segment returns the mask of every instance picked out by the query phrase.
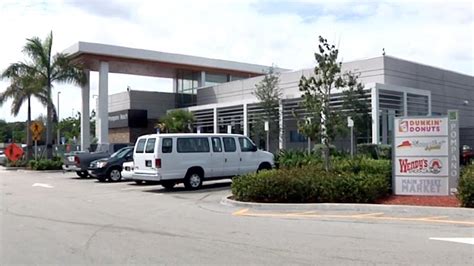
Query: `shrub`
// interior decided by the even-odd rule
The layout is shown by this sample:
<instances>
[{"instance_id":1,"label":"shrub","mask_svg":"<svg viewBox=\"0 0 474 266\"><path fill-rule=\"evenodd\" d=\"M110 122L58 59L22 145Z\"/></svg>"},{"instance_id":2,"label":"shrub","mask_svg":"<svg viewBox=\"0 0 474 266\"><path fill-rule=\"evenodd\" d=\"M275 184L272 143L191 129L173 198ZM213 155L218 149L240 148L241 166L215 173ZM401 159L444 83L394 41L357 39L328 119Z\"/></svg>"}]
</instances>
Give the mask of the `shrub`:
<instances>
[{"instance_id":1,"label":"shrub","mask_svg":"<svg viewBox=\"0 0 474 266\"><path fill-rule=\"evenodd\" d=\"M235 178L232 184L232 192L237 200L245 201L266 202L295 203L341 202L348 203L353 203L372 202L389 194L389 183L384 173L369 173L372 171L360 171L356 173L339 169L329 172L324 171L320 165L308 165L303 167L281 169L249 174Z\"/></svg>"},{"instance_id":2,"label":"shrub","mask_svg":"<svg viewBox=\"0 0 474 266\"><path fill-rule=\"evenodd\" d=\"M307 152L300 150L281 150L275 157L275 161L278 168L282 168L299 167L306 165L316 164L321 162L321 157L314 152L311 152L309 155Z\"/></svg>"},{"instance_id":3,"label":"shrub","mask_svg":"<svg viewBox=\"0 0 474 266\"><path fill-rule=\"evenodd\" d=\"M28 166L30 169L35 170L58 170L62 169L62 163L59 159L58 161L56 158L52 160L43 159L37 160L33 160L29 161Z\"/></svg>"},{"instance_id":4,"label":"shrub","mask_svg":"<svg viewBox=\"0 0 474 266\"><path fill-rule=\"evenodd\" d=\"M365 143L363 144L358 144L357 147L357 154L363 156L364 156L375 159L391 159L391 147L390 145L378 144Z\"/></svg>"},{"instance_id":5,"label":"shrub","mask_svg":"<svg viewBox=\"0 0 474 266\"><path fill-rule=\"evenodd\" d=\"M457 196L461 203L461 206L465 207L474 208L474 165L465 166L461 174L458 185L458 192Z\"/></svg>"}]
</instances>

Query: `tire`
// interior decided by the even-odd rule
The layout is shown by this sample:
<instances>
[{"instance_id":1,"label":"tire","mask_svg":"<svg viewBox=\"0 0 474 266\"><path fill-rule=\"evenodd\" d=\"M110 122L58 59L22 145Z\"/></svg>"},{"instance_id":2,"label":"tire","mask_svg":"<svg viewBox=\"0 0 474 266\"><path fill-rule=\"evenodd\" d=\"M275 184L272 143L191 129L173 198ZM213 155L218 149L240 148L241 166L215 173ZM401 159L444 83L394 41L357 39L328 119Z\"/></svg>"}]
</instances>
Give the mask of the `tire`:
<instances>
[{"instance_id":1,"label":"tire","mask_svg":"<svg viewBox=\"0 0 474 266\"><path fill-rule=\"evenodd\" d=\"M261 171L267 170L271 170L272 168L270 164L268 163L262 163L261 165L260 163L259 169L258 167L257 173Z\"/></svg>"},{"instance_id":2,"label":"tire","mask_svg":"<svg viewBox=\"0 0 474 266\"><path fill-rule=\"evenodd\" d=\"M106 178L102 177L97 177L97 180L100 182L105 182L106 180Z\"/></svg>"},{"instance_id":3,"label":"tire","mask_svg":"<svg viewBox=\"0 0 474 266\"><path fill-rule=\"evenodd\" d=\"M184 184L186 189L193 190L199 189L202 185L203 179L203 175L200 171L194 170L192 170L187 172L184 182Z\"/></svg>"},{"instance_id":4,"label":"tire","mask_svg":"<svg viewBox=\"0 0 474 266\"><path fill-rule=\"evenodd\" d=\"M107 176L109 180L109 181L113 182L117 182L121 180L122 176L121 177L121 172L119 168L113 168L109 170Z\"/></svg>"},{"instance_id":5,"label":"tire","mask_svg":"<svg viewBox=\"0 0 474 266\"><path fill-rule=\"evenodd\" d=\"M88 176L88 175L87 171L76 171L76 174L81 178L87 178Z\"/></svg>"},{"instance_id":6,"label":"tire","mask_svg":"<svg viewBox=\"0 0 474 266\"><path fill-rule=\"evenodd\" d=\"M165 189L169 190L173 189L176 184L174 181L163 181L162 183L161 181L161 187L162 185Z\"/></svg>"}]
</instances>

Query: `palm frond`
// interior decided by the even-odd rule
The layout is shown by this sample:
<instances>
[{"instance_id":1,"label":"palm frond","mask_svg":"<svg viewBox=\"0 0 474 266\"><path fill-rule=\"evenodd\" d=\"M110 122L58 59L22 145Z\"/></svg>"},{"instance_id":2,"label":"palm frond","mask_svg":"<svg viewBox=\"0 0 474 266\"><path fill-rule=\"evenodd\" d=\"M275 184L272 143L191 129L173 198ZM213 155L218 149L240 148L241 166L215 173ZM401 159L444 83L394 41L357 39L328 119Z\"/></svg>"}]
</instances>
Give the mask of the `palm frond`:
<instances>
[{"instance_id":1,"label":"palm frond","mask_svg":"<svg viewBox=\"0 0 474 266\"><path fill-rule=\"evenodd\" d=\"M52 81L55 81L63 83L70 83L81 86L87 83L87 78L83 69L80 64L73 63L68 55L62 53L58 53L54 58L52 68Z\"/></svg>"}]
</instances>

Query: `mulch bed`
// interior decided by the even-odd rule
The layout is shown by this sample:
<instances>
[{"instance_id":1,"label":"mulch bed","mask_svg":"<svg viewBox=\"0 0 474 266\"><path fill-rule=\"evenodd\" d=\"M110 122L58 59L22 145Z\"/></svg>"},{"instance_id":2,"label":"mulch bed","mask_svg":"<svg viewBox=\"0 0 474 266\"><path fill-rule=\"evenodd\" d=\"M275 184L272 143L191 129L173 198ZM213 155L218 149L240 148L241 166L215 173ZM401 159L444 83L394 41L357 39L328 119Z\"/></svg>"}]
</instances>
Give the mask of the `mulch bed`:
<instances>
[{"instance_id":1,"label":"mulch bed","mask_svg":"<svg viewBox=\"0 0 474 266\"><path fill-rule=\"evenodd\" d=\"M418 196L392 195L388 197L375 202L379 204L398 205L404 205L423 206L427 206L450 207L460 207L460 203L456 196Z\"/></svg>"}]
</instances>

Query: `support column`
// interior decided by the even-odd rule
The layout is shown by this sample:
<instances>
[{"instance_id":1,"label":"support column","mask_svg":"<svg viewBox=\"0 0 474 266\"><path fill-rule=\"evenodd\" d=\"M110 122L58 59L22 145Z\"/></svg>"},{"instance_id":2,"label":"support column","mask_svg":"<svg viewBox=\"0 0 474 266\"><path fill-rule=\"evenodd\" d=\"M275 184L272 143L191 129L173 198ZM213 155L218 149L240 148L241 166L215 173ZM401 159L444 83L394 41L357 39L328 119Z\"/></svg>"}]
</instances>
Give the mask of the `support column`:
<instances>
[{"instance_id":1,"label":"support column","mask_svg":"<svg viewBox=\"0 0 474 266\"><path fill-rule=\"evenodd\" d=\"M379 97L377 88L374 86L371 90L371 104L372 124L372 143L375 144L379 144Z\"/></svg>"},{"instance_id":2,"label":"support column","mask_svg":"<svg viewBox=\"0 0 474 266\"><path fill-rule=\"evenodd\" d=\"M281 99L279 102L279 149L281 150L285 149L285 139L284 122L284 107L283 102Z\"/></svg>"},{"instance_id":3,"label":"support column","mask_svg":"<svg viewBox=\"0 0 474 266\"><path fill-rule=\"evenodd\" d=\"M108 144L108 78L109 66L108 62L101 61L99 69L99 93L98 100L99 98L98 115L98 120L99 131L98 140L99 144Z\"/></svg>"},{"instance_id":4,"label":"support column","mask_svg":"<svg viewBox=\"0 0 474 266\"><path fill-rule=\"evenodd\" d=\"M243 105L243 134L246 136L248 136L248 104L246 103L244 104Z\"/></svg>"},{"instance_id":5,"label":"support column","mask_svg":"<svg viewBox=\"0 0 474 266\"><path fill-rule=\"evenodd\" d=\"M198 87L201 87L205 86L206 77L206 73L205 71L201 71L198 77Z\"/></svg>"},{"instance_id":6,"label":"support column","mask_svg":"<svg viewBox=\"0 0 474 266\"><path fill-rule=\"evenodd\" d=\"M90 70L85 70L86 79L86 83L81 89L82 102L81 109L81 128L80 132L81 144L81 150L84 151L90 148L90 83L89 79L90 75Z\"/></svg>"},{"instance_id":7,"label":"support column","mask_svg":"<svg viewBox=\"0 0 474 266\"><path fill-rule=\"evenodd\" d=\"M404 116L408 116L408 112L407 97L407 92L403 92L403 104L404 112Z\"/></svg>"},{"instance_id":8,"label":"support column","mask_svg":"<svg viewBox=\"0 0 474 266\"><path fill-rule=\"evenodd\" d=\"M213 109L213 122L214 134L220 133L218 131L218 120L217 109L215 106Z\"/></svg>"}]
</instances>

